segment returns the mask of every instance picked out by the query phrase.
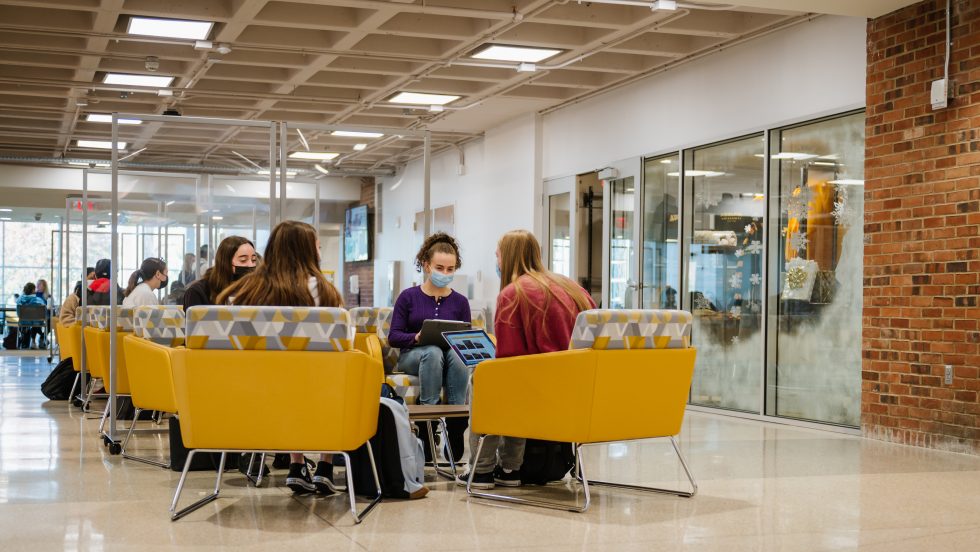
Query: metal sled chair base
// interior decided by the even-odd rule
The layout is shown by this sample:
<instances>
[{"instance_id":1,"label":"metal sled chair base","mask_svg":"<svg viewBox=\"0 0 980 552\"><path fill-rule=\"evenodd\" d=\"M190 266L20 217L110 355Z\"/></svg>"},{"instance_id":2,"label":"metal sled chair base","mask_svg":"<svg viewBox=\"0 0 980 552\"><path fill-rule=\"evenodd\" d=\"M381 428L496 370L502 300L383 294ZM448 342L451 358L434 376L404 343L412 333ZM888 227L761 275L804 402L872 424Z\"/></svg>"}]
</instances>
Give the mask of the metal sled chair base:
<instances>
[{"instance_id":1,"label":"metal sled chair base","mask_svg":"<svg viewBox=\"0 0 980 552\"><path fill-rule=\"evenodd\" d=\"M428 436L428 441L432 462L431 464L437 474L452 481L456 479L458 472L451 448L448 444L448 429L444 417L437 420L419 420L426 425ZM442 429L442 448L446 450L445 456L449 463L440 463L438 460L438 453L435 442L435 435L432 425L433 421L436 421ZM441 468L446 465L450 466L451 472Z\"/></svg>"},{"instance_id":2,"label":"metal sled chair base","mask_svg":"<svg viewBox=\"0 0 980 552\"><path fill-rule=\"evenodd\" d=\"M171 520L175 521L181 518L218 498L222 479L227 453L247 453L256 452L251 450L205 449L194 449L189 451L170 509ZM200 452L220 452L221 456L213 493L182 509L177 510L178 501L182 492L191 463L195 454ZM358 511L356 502L350 456L347 452L339 451L302 451L268 450L261 451L262 454L279 453L339 454L343 456L346 464L347 490L350 503L350 513L358 525L382 499L382 492L372 448L368 440L367 449L372 470L373 479L376 487L376 494L364 508Z\"/></svg>"},{"instance_id":3,"label":"metal sled chair base","mask_svg":"<svg viewBox=\"0 0 980 552\"><path fill-rule=\"evenodd\" d=\"M165 469L169 469L171 464L169 458L165 461L157 460L149 458L132 455L127 452L127 446L134 432L136 424L142 411L140 408L135 408L133 419L125 438L122 443L121 448L121 454L123 458L140 462L160 467ZM147 429L142 431L158 433L163 430L155 429Z\"/></svg>"},{"instance_id":4,"label":"metal sled chair base","mask_svg":"<svg viewBox=\"0 0 980 552\"><path fill-rule=\"evenodd\" d=\"M587 511L591 504L590 485L605 486L648 492L671 494L687 498L693 497L697 491L697 484L690 470L673 437L669 439L691 486L691 491L686 491L599 481L589 481L586 476L582 458L582 449L587 446L599 443L579 444L575 445L576 466L575 470L577 479L582 485L585 497L585 503L581 506L560 502L531 499L474 490L472 486L475 470L471 467L466 487L468 496L486 499L581 513ZM479 457L483 447L486 436L482 436L479 441L475 456Z\"/></svg>"}]
</instances>

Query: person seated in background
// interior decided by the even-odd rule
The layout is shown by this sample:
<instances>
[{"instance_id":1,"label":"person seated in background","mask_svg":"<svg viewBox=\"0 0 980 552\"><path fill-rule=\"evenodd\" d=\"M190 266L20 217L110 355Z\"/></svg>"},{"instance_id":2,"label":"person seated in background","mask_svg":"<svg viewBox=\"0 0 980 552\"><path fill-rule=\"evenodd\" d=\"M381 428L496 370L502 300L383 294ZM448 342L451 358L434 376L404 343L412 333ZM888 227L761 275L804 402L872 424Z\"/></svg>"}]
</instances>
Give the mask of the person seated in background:
<instances>
[{"instance_id":1,"label":"person seated in background","mask_svg":"<svg viewBox=\"0 0 980 552\"><path fill-rule=\"evenodd\" d=\"M196 260L196 256L192 253L187 253L184 257L182 268L178 276L178 280L174 285L178 283L182 284L185 288L190 285L193 281L197 279Z\"/></svg>"},{"instance_id":2,"label":"person seated in background","mask_svg":"<svg viewBox=\"0 0 980 552\"><path fill-rule=\"evenodd\" d=\"M213 266L207 270L202 278L196 280L188 286L184 293L182 302L185 312L192 306L217 304L217 297L229 286L249 274L255 269L257 262L257 256L253 242L241 236L229 236L221 241L216 252Z\"/></svg>"},{"instance_id":3,"label":"person seated in background","mask_svg":"<svg viewBox=\"0 0 980 552\"><path fill-rule=\"evenodd\" d=\"M200 247L199 252L198 260L197 262L196 277L199 278L203 277L205 273L208 268L209 254L209 248L208 244L205 244Z\"/></svg>"},{"instance_id":4,"label":"person seated in background","mask_svg":"<svg viewBox=\"0 0 980 552\"><path fill-rule=\"evenodd\" d=\"M20 342L18 347L22 349L28 349L43 348L43 328L33 327L20 327ZM16 306L36 305L46 307L47 303L36 294L36 285L32 282L28 282L23 289L23 293L16 299ZM34 335L40 335L39 343L36 347L34 344Z\"/></svg>"},{"instance_id":5,"label":"person seated in background","mask_svg":"<svg viewBox=\"0 0 980 552\"><path fill-rule=\"evenodd\" d=\"M129 279L127 287L124 292L124 299L122 305L126 307L151 306L159 305L159 301L155 293L156 290L166 287L168 280L168 272L166 263L160 258L146 258L138 270L133 272Z\"/></svg>"},{"instance_id":6,"label":"person seated in background","mask_svg":"<svg viewBox=\"0 0 980 552\"><path fill-rule=\"evenodd\" d=\"M64 326L69 326L75 323L77 319L77 310L81 304L82 284L82 280L79 280L72 292L62 303L59 313L59 321ZM89 267L83 275L87 280L91 274L91 279L94 279L94 268Z\"/></svg>"},{"instance_id":7,"label":"person seated in background","mask_svg":"<svg viewBox=\"0 0 980 552\"><path fill-rule=\"evenodd\" d=\"M95 277L88 286L86 304L92 306L106 306L110 305L111 299L111 261L108 259L100 259L95 266ZM123 290L117 285L116 287L117 305L121 304L123 300Z\"/></svg>"},{"instance_id":8,"label":"person seated in background","mask_svg":"<svg viewBox=\"0 0 980 552\"><path fill-rule=\"evenodd\" d=\"M416 256L416 269L425 275L423 285L409 288L400 293L394 305L388 339L390 346L401 348L397 369L407 374L419 376L421 389L419 403L425 405L440 404L440 394L445 386L447 404L460 405L465 403L470 370L452 350L433 345L418 345L423 321L430 319L471 322L471 309L467 298L449 287L455 273L462 266L459 246L454 238L445 233L436 233L425 240ZM462 457L464 444L463 434L468 426L468 420L464 418L449 418L446 422L450 448L455 460ZM430 445L426 442L423 450L430 455ZM428 440L427 432L420 432L424 441Z\"/></svg>"},{"instance_id":9,"label":"person seated in background","mask_svg":"<svg viewBox=\"0 0 980 552\"><path fill-rule=\"evenodd\" d=\"M523 356L567 350L578 313L595 308L595 304L589 293L570 279L547 270L542 263L540 245L532 233L524 230L515 230L505 234L497 244L497 268L501 281L497 304L494 328L497 341L496 358ZM481 435L470 433L470 469L475 471L472 486L479 489L492 489L496 484L513 487L521 485L520 468L523 462L525 439L501 436L487 436L479 458L474 457ZM466 486L469 473L457 477L457 485ZM515 381L513 385L520 386L521 381Z\"/></svg>"},{"instance_id":10,"label":"person seated in background","mask_svg":"<svg viewBox=\"0 0 980 552\"><path fill-rule=\"evenodd\" d=\"M343 301L339 292L324 277L320 269L320 244L315 230L311 225L296 221L284 221L276 226L271 233L265 252L265 260L252 274L233 283L217 295L216 303L253 306L312 307L343 307ZM303 454L291 454L286 485L296 493L313 492L328 495L337 492L333 480L332 455L321 455L311 478ZM297 389L297 397L301 396L302 389Z\"/></svg>"},{"instance_id":11,"label":"person seated in background","mask_svg":"<svg viewBox=\"0 0 980 552\"><path fill-rule=\"evenodd\" d=\"M36 284L36 289L35 294L44 301L45 305L50 308L52 303L47 281L44 279L39 279ZM46 338L50 331L50 313L46 313L45 322L45 328L41 329L35 329L35 333L40 335L39 348L43 349L47 347Z\"/></svg>"}]
</instances>

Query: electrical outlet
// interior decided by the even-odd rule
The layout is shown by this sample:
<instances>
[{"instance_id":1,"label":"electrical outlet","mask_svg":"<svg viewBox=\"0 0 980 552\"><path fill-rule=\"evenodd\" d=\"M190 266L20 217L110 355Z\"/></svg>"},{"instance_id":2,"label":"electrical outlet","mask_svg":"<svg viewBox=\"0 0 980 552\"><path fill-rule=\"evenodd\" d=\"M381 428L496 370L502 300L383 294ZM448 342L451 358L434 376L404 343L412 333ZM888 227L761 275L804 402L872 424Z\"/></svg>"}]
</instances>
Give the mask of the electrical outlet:
<instances>
[{"instance_id":1,"label":"electrical outlet","mask_svg":"<svg viewBox=\"0 0 980 552\"><path fill-rule=\"evenodd\" d=\"M950 365L945 365L945 384L950 386L953 382L953 367Z\"/></svg>"}]
</instances>

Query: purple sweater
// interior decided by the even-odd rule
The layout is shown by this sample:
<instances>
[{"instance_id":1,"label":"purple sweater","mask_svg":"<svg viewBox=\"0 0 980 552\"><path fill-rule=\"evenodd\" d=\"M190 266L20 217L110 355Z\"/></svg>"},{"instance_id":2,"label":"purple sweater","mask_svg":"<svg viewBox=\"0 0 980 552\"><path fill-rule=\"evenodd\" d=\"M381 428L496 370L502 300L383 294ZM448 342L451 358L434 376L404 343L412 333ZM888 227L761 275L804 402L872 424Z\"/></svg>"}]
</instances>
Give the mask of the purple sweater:
<instances>
[{"instance_id":1,"label":"purple sweater","mask_svg":"<svg viewBox=\"0 0 980 552\"><path fill-rule=\"evenodd\" d=\"M471 322L471 313L470 306L466 297L453 290L450 295L438 301L423 292L421 286L414 286L403 291L396 300L393 311L388 339L390 345L404 350L415 347L415 335L421 330L424 320L431 319Z\"/></svg>"}]
</instances>

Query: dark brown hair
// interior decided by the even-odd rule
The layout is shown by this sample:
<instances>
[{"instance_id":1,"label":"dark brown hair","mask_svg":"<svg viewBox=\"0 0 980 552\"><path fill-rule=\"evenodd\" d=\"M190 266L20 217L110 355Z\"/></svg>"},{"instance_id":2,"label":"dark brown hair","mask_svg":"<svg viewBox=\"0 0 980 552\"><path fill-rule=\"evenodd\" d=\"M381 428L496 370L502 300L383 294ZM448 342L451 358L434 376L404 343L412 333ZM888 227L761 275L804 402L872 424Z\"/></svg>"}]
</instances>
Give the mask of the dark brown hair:
<instances>
[{"instance_id":1,"label":"dark brown hair","mask_svg":"<svg viewBox=\"0 0 980 552\"><path fill-rule=\"evenodd\" d=\"M443 232L439 232L428 237L423 243L416 256L415 263L417 271L422 272L424 264L431 262L432 257L437 253L443 253L455 255L456 261L455 269L461 268L462 262L457 241L451 236Z\"/></svg>"},{"instance_id":2,"label":"dark brown hair","mask_svg":"<svg viewBox=\"0 0 980 552\"><path fill-rule=\"evenodd\" d=\"M343 301L336 288L325 279L319 268L316 231L311 225L296 221L284 221L273 229L266 247L263 261L253 273L232 284L221 292L217 299L217 304L224 304L232 297L234 305L271 306L315 306L314 300L308 289L308 278L316 278L320 306L331 307L343 307Z\"/></svg>"},{"instance_id":3,"label":"dark brown hair","mask_svg":"<svg viewBox=\"0 0 980 552\"><path fill-rule=\"evenodd\" d=\"M221 241L216 252L213 266L207 269L202 278L207 281L210 294L209 300L213 303L217 304L218 295L234 282L234 273L233 260L238 248L245 244L249 244L254 248L254 244L249 240L240 236L229 236Z\"/></svg>"},{"instance_id":4,"label":"dark brown hair","mask_svg":"<svg viewBox=\"0 0 980 552\"><path fill-rule=\"evenodd\" d=\"M124 292L124 297L128 297L141 281L146 281L154 277L158 271L161 272L166 270L167 266L164 260L157 258L146 258L143 262L138 270L134 271L130 276L127 287Z\"/></svg>"}]
</instances>

